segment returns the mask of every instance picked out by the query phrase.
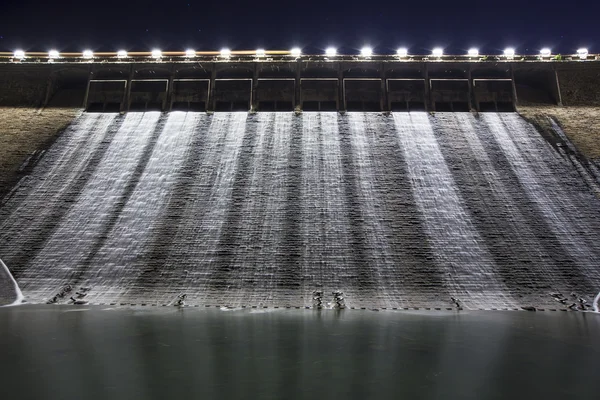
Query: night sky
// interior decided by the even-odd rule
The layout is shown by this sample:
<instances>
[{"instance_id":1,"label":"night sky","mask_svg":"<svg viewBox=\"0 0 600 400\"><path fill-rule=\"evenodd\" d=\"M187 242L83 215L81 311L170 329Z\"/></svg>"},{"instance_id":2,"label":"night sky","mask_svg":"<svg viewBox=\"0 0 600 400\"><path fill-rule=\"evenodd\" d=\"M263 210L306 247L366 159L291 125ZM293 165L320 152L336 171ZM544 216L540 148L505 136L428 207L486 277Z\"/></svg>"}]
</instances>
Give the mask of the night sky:
<instances>
[{"instance_id":1,"label":"night sky","mask_svg":"<svg viewBox=\"0 0 600 400\"><path fill-rule=\"evenodd\" d=\"M195 0L115 0L93 1L10 0L0 7L0 51L12 51L18 48L28 51L46 51L52 48L62 51L80 51L87 48L97 51L115 51L119 49L143 51L158 48L165 50L183 50L190 47L199 50L217 50L225 46L235 50L260 48L285 50L295 46L301 47L304 53L320 53L329 45L337 46L342 53L355 53L364 45L370 45L379 54L394 53L397 47L408 47L413 54L426 54L435 46L445 47L445 54L462 54L470 47L479 47L481 53L498 54L507 46L515 47L518 53L537 54L542 47L551 47L554 53L574 53L578 47L588 47L591 52L600 52L600 30L598 26L600 3L590 0L572 0L560 3L555 0L542 0L458 2L436 0L407 2L386 0L378 2L318 0L296 1L273 0L253 1L229 0L212 2Z\"/></svg>"}]
</instances>

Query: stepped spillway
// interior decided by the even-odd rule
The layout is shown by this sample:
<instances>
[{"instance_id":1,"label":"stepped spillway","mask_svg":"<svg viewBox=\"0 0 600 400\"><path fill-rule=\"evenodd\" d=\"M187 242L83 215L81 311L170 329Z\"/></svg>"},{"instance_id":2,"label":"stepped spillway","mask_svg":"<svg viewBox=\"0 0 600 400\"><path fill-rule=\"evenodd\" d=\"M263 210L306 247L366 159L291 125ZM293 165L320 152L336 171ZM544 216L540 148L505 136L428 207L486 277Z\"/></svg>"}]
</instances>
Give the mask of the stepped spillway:
<instances>
[{"instance_id":1,"label":"stepped spillway","mask_svg":"<svg viewBox=\"0 0 600 400\"><path fill-rule=\"evenodd\" d=\"M600 290L600 202L573 160L549 145L533 127L516 114L424 113L400 113L387 116L376 113L257 113L145 113L81 115L53 145L30 174L0 204L0 257L12 272L28 302L45 302L67 285L90 288L87 299L93 303L170 304L184 292L190 305L311 306L313 290L343 290L348 306L373 308L452 307L449 298L455 297L468 309L514 308L529 306L562 308L549 293L576 294L591 302Z\"/></svg>"}]
</instances>

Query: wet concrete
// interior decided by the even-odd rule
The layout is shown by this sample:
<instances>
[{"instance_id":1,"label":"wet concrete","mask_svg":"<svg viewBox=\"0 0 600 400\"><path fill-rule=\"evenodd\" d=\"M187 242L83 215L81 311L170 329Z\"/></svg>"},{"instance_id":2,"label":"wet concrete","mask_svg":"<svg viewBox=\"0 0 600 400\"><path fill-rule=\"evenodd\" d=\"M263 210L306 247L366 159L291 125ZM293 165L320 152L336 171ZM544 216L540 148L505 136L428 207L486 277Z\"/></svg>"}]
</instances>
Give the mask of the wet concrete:
<instances>
[{"instance_id":1,"label":"wet concrete","mask_svg":"<svg viewBox=\"0 0 600 400\"><path fill-rule=\"evenodd\" d=\"M349 308L453 308L452 296L466 309L511 309L530 306L562 310L580 297L590 304L600 289L600 202L571 161L547 143L537 131L516 114L420 113L385 115L377 113L257 113L150 113L85 114L55 142L27 179L0 210L0 257L8 264L29 302L45 302L67 285L91 288L86 299L93 303L171 304L184 292L190 305L206 305L302 307L311 305L313 290L343 290ZM559 303L550 293L559 293L569 300L568 304Z\"/></svg>"}]
</instances>

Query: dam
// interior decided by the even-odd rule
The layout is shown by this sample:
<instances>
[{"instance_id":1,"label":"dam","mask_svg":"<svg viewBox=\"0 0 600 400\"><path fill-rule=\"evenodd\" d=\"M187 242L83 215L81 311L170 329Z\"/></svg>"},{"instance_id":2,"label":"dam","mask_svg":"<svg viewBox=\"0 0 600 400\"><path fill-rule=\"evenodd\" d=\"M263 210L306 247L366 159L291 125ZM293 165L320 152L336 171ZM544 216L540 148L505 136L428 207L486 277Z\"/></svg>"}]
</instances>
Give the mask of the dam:
<instances>
[{"instance_id":1,"label":"dam","mask_svg":"<svg viewBox=\"0 0 600 400\"><path fill-rule=\"evenodd\" d=\"M304 55L297 57L275 54L257 58L253 55L243 54L221 57L217 55L167 56L156 59L145 53L135 53L124 59L115 55L99 56L92 59L66 54L61 59L38 55L19 60L6 53L0 53L0 70L7 92L0 99L0 104L60 107L82 107L88 111L102 112L153 111L401 111L514 111L518 104L571 104L574 96L579 102L595 100L595 95L585 90L575 90L596 77L598 66L597 55L590 55L585 59L565 57L558 61L535 57L523 57L519 60L495 56L471 57L462 56L414 57L376 56L365 58L344 55L333 57ZM561 84L570 86L573 90L561 88Z\"/></svg>"},{"instance_id":2,"label":"dam","mask_svg":"<svg viewBox=\"0 0 600 400\"><path fill-rule=\"evenodd\" d=\"M182 294L191 307L310 308L314 291L343 291L348 308L389 309L454 309L453 298L465 309L565 309L578 300L591 306L600 289L600 175L596 162L581 158L558 124L550 137L514 111L520 104L576 104L595 94L573 89L597 72L594 62L474 62L452 59L437 61L286 59L256 62L242 58L225 61L100 62L0 63L1 75L12 85L0 105L34 104L43 107L79 107L84 109L55 141L22 168L27 171L0 202L0 255L29 303L69 303L69 297L55 297L66 287L86 292L90 304L154 306L173 305Z\"/></svg>"}]
</instances>

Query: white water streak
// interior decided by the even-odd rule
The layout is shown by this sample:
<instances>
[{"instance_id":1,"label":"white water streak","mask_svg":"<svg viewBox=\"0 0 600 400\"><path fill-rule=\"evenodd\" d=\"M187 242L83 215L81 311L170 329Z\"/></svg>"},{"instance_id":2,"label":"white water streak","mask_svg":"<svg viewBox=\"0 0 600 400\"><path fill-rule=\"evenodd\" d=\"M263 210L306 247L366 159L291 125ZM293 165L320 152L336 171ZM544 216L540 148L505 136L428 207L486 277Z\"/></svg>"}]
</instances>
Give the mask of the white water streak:
<instances>
[{"instance_id":1,"label":"white water streak","mask_svg":"<svg viewBox=\"0 0 600 400\"><path fill-rule=\"evenodd\" d=\"M474 226L459 194L451 172L446 163L426 113L412 113L410 114L394 114L396 127L404 153L417 203L425 221L425 228L440 268L444 269L444 275L456 296L465 295L469 300L469 307L482 308L488 307L492 304L501 305L514 304L507 289L500 283L495 274L495 264L485 248L482 239ZM457 134L455 131L447 134Z\"/></svg>"},{"instance_id":2,"label":"white water streak","mask_svg":"<svg viewBox=\"0 0 600 400\"><path fill-rule=\"evenodd\" d=\"M0 266L4 269L5 273L10 279L13 283L15 292L17 296L14 302L4 306L14 306L19 305L23 303L24 297L16 281L10 272L8 268L1 259L0 262Z\"/></svg>"}]
</instances>

